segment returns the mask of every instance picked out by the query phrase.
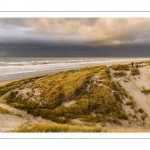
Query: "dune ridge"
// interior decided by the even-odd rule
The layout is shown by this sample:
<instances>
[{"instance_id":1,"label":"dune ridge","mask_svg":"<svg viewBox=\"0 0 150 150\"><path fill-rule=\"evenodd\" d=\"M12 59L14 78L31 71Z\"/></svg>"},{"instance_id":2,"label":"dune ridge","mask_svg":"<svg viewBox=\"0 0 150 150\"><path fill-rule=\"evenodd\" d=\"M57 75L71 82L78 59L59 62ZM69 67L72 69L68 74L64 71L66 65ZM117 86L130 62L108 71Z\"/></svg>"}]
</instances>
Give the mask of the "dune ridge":
<instances>
[{"instance_id":1,"label":"dune ridge","mask_svg":"<svg viewBox=\"0 0 150 150\"><path fill-rule=\"evenodd\" d=\"M82 128L98 126L107 129L108 132L125 130L130 129L145 130L149 131L150 123L150 110L149 108L150 104L149 100L150 96L150 61L142 61L137 63L139 68L131 68L131 64L121 64L109 66L101 65L103 66L88 67L74 70L62 71L58 73L29 78L11 82L0 86L0 107L7 110L16 111L18 114L6 112L4 115L1 111L0 113L1 117L5 118L7 114L9 119L12 117L15 121L21 119L14 129L15 130L21 127L28 127L42 123L54 123L82 127ZM23 121L29 117L31 121ZM97 130L97 132L106 131L106 130ZM37 120L32 123L28 123L33 121L31 120ZM1 124L1 129L5 126Z\"/></svg>"}]
</instances>

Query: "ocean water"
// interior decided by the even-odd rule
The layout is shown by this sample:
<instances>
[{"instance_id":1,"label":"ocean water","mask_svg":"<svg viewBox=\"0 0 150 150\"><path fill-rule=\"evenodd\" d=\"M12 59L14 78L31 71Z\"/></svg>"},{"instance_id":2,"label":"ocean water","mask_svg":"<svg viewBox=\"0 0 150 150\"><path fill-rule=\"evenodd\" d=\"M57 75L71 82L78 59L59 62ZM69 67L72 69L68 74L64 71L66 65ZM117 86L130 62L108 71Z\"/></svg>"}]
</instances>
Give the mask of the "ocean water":
<instances>
[{"instance_id":1,"label":"ocean water","mask_svg":"<svg viewBox=\"0 0 150 150\"><path fill-rule=\"evenodd\" d=\"M141 59L142 60L143 58L99 58L53 58L47 57L48 58L35 57L37 58L30 57L32 58L27 57L23 57L11 58L12 57L6 58L7 57L3 58L1 56L0 61L0 81L26 77L37 75L45 74L48 73L57 72L61 70L77 69L78 68L104 64L106 64L108 65L112 63L123 62L127 62L139 60Z\"/></svg>"}]
</instances>

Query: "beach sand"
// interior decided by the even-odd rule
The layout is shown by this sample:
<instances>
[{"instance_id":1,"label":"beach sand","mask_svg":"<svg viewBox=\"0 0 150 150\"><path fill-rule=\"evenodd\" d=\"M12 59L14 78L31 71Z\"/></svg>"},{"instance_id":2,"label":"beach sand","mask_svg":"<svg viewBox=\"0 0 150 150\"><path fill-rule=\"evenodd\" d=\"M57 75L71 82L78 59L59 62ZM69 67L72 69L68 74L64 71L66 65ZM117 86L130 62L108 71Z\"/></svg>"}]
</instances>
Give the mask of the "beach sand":
<instances>
[{"instance_id":1,"label":"beach sand","mask_svg":"<svg viewBox=\"0 0 150 150\"><path fill-rule=\"evenodd\" d=\"M3 85L4 85L11 82L16 81L19 79L14 80L12 79L13 80L8 80L0 81L0 86Z\"/></svg>"},{"instance_id":2,"label":"beach sand","mask_svg":"<svg viewBox=\"0 0 150 150\"><path fill-rule=\"evenodd\" d=\"M116 64L123 64L132 63L132 61L131 59L127 60L122 60L108 61L104 61L97 63L82 64L69 67L66 67L62 66L58 69L57 67L57 69L55 68L50 70L38 71L34 72L30 72L26 73L28 72L16 74L1 75L0 78L0 85L3 85L8 83L14 81L26 78L42 75L50 74L62 71L73 70L75 70L81 68L95 66L103 65L110 66ZM141 62L146 60L150 60L148 58L142 59L138 58L135 60L136 59L132 60L135 62Z\"/></svg>"}]
</instances>

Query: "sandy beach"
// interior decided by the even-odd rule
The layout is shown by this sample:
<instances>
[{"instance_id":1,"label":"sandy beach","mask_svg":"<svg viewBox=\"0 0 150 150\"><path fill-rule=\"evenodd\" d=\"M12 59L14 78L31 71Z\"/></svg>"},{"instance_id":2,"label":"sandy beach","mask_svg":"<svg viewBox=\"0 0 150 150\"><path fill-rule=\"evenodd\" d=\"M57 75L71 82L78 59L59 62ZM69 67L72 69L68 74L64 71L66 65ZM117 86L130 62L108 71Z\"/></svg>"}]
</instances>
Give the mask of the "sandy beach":
<instances>
[{"instance_id":1,"label":"sandy beach","mask_svg":"<svg viewBox=\"0 0 150 150\"><path fill-rule=\"evenodd\" d=\"M121 57L120 60L110 61L93 62L82 64L73 65L68 67L64 66L60 66L59 68L50 68L50 70L37 71L33 72L28 72L12 74L2 75L0 77L0 85L3 85L8 83L14 81L21 79L22 79L35 76L48 74L55 73L60 71L64 71L77 69L85 67L95 66L102 65L110 66L116 64L121 64L132 63L132 61L137 62L146 61L144 60L149 60L149 58L142 58L144 59L138 58L133 60L129 58L130 59L125 60L121 60Z\"/></svg>"},{"instance_id":2,"label":"sandy beach","mask_svg":"<svg viewBox=\"0 0 150 150\"><path fill-rule=\"evenodd\" d=\"M4 85L11 82L16 81L17 81L17 79L15 80L8 80L0 81L0 85Z\"/></svg>"}]
</instances>

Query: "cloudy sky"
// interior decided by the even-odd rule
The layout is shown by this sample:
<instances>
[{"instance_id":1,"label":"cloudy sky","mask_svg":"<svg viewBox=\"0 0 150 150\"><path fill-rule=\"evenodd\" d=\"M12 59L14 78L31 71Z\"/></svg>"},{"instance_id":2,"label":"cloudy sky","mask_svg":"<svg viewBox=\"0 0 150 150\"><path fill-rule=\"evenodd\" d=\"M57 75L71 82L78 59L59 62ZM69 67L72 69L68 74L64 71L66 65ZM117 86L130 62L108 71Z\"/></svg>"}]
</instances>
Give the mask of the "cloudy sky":
<instances>
[{"instance_id":1,"label":"cloudy sky","mask_svg":"<svg viewBox=\"0 0 150 150\"><path fill-rule=\"evenodd\" d=\"M36 56L59 57L96 57L94 56L101 57L150 57L150 18L0 18L0 56L18 56L31 57Z\"/></svg>"}]
</instances>

